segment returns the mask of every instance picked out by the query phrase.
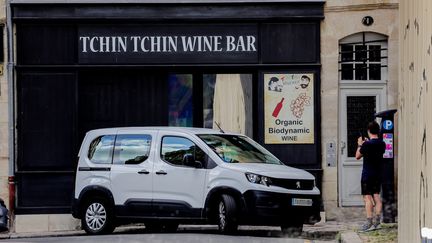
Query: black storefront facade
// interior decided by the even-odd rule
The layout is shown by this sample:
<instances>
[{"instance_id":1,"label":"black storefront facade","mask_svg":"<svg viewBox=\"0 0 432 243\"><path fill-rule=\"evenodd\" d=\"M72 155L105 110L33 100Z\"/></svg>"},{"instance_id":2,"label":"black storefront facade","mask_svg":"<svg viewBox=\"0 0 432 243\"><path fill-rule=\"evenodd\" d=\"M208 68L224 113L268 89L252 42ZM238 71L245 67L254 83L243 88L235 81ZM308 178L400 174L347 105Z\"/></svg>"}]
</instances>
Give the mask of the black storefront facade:
<instances>
[{"instance_id":1,"label":"black storefront facade","mask_svg":"<svg viewBox=\"0 0 432 243\"><path fill-rule=\"evenodd\" d=\"M212 127L214 111L209 113L208 96L216 95L212 89L220 74L237 74L250 85L250 114L246 119L253 138L272 152L287 164L306 169L316 175L319 186L322 175L321 163L320 110L320 23L323 18L323 1L274 1L229 2L219 1L198 3L194 1L178 3L174 1L161 3L114 3L104 4L90 3L12 4L12 20L16 30L15 102L14 106L16 123L15 150L16 214L69 213L74 183L74 175L80 143L86 132L91 129L119 126L181 126ZM273 73L301 74L306 73L313 75L313 109L311 142L279 144L266 142L265 111L265 90L271 90L264 78Z\"/></svg>"}]
</instances>

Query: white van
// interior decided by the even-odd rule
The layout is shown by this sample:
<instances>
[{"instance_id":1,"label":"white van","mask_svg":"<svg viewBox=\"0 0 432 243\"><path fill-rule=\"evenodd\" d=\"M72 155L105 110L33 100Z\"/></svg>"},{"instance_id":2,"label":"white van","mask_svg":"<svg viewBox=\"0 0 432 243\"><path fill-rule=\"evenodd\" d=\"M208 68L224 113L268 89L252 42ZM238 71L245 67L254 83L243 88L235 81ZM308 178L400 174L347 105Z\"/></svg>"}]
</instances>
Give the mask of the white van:
<instances>
[{"instance_id":1,"label":"white van","mask_svg":"<svg viewBox=\"0 0 432 243\"><path fill-rule=\"evenodd\" d=\"M285 232L301 232L304 222L319 222L320 200L320 192L315 183L315 178L308 172L287 166L260 145L244 135L227 133L210 129L167 127L135 127L133 128L114 128L94 130L87 133L80 148L72 210L74 217L81 219L83 229L90 234L111 233L117 225L134 222L143 222L148 230L155 231L175 231L179 224L217 224L222 233L234 233L239 225L278 225Z\"/></svg>"}]
</instances>

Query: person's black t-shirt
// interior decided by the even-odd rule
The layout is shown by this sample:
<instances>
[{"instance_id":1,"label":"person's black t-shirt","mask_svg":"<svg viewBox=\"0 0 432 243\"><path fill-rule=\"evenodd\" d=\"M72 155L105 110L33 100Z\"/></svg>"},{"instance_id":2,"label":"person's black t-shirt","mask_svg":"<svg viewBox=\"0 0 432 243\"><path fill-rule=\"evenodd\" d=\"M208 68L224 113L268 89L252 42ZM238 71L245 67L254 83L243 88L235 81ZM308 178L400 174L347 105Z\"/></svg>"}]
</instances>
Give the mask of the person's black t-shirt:
<instances>
[{"instance_id":1,"label":"person's black t-shirt","mask_svg":"<svg viewBox=\"0 0 432 243\"><path fill-rule=\"evenodd\" d=\"M364 142L360 148L360 152L363 156L363 168L361 181L365 181L372 180L376 180L380 181L381 174L380 170L383 158L383 155L385 151L385 143L380 139L371 139Z\"/></svg>"}]
</instances>

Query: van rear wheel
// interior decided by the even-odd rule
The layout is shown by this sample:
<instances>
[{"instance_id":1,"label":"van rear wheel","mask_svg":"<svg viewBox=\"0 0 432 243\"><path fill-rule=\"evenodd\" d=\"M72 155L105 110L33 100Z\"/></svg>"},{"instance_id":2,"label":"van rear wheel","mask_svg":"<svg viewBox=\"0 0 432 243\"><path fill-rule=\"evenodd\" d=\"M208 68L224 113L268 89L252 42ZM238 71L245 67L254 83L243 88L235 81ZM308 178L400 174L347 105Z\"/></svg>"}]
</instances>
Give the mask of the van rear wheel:
<instances>
[{"instance_id":1,"label":"van rear wheel","mask_svg":"<svg viewBox=\"0 0 432 243\"><path fill-rule=\"evenodd\" d=\"M115 228L113 211L106 200L102 198L97 197L89 200L85 203L83 213L81 220L82 228L89 234L95 235L102 234L107 234L113 232Z\"/></svg>"},{"instance_id":2,"label":"van rear wheel","mask_svg":"<svg viewBox=\"0 0 432 243\"><path fill-rule=\"evenodd\" d=\"M226 234L231 234L237 231L238 225L237 211L237 207L236 203L234 199L231 195L223 194L220 198L217 204L217 219L219 231Z\"/></svg>"}]
</instances>

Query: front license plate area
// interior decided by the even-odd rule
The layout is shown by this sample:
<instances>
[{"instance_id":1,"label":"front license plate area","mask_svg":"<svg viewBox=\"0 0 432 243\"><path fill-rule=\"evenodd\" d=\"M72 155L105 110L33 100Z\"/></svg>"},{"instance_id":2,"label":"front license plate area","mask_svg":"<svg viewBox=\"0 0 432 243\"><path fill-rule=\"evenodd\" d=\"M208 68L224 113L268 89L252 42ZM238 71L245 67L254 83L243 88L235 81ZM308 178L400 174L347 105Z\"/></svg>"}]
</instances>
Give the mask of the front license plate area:
<instances>
[{"instance_id":1,"label":"front license plate area","mask_svg":"<svg viewBox=\"0 0 432 243\"><path fill-rule=\"evenodd\" d=\"M313 202L312 199L296 198L292 198L292 206L312 206Z\"/></svg>"}]
</instances>

